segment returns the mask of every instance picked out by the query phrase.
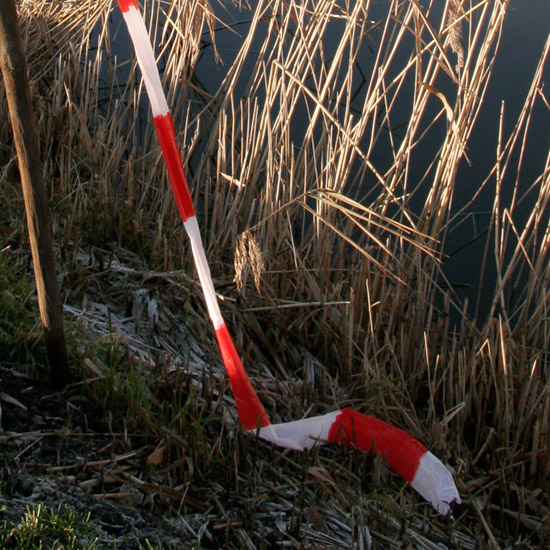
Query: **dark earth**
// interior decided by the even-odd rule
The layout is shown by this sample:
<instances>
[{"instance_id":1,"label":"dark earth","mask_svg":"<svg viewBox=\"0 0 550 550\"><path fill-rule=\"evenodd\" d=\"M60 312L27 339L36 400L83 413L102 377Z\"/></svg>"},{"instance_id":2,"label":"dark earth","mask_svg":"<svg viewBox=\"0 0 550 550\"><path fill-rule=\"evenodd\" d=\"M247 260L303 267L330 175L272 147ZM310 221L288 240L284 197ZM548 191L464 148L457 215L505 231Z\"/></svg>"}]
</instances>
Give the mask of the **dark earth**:
<instances>
[{"instance_id":1,"label":"dark earth","mask_svg":"<svg viewBox=\"0 0 550 550\"><path fill-rule=\"evenodd\" d=\"M130 485L124 483L123 474L132 470L133 462L142 458L142 452L133 452L128 441L121 436L110 432L108 423L97 420L97 414L84 399L66 397L51 390L45 382L14 373L8 368L0 367L0 398L2 431L0 435L0 522L17 525L29 506L70 507L99 525L99 544L95 548L106 546L120 548L182 548L189 536L148 510L152 505L151 499L142 499ZM118 482L120 489L113 491Z\"/></svg>"}]
</instances>

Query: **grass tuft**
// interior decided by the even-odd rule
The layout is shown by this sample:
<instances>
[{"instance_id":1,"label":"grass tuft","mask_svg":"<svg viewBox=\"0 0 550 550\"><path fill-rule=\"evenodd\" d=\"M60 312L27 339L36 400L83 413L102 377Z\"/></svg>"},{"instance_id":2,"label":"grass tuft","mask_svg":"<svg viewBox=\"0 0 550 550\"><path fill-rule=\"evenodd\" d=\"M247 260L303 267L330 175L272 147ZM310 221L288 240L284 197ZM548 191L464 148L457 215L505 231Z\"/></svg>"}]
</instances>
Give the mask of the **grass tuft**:
<instances>
[{"instance_id":1,"label":"grass tuft","mask_svg":"<svg viewBox=\"0 0 550 550\"><path fill-rule=\"evenodd\" d=\"M0 356L4 362L22 366L29 372L36 370L46 373L47 355L38 318L38 309L33 282L28 272L17 259L16 253L8 246L0 251Z\"/></svg>"},{"instance_id":2,"label":"grass tuft","mask_svg":"<svg viewBox=\"0 0 550 550\"><path fill-rule=\"evenodd\" d=\"M4 549L11 549L41 550L45 548L56 550L91 550L97 547L98 539L95 535L96 529L89 516L82 516L69 508L57 510L39 505L28 509L17 525L11 526L5 521L0 525L0 541Z\"/></svg>"}]
</instances>

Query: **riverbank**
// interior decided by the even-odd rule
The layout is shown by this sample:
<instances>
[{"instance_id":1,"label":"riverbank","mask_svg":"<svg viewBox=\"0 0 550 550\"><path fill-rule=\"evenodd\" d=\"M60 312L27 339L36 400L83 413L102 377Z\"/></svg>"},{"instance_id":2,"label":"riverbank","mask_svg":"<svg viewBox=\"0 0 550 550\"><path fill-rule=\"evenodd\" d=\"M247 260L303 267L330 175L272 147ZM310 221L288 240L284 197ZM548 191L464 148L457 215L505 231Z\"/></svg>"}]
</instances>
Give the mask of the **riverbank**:
<instances>
[{"instance_id":1,"label":"riverbank","mask_svg":"<svg viewBox=\"0 0 550 550\"><path fill-rule=\"evenodd\" d=\"M4 414L2 496L5 537L18 523L9 506L36 508L43 498L38 488L50 474L89 504L108 501L169 518L188 547L387 547L544 548L549 538L548 333L548 162L531 176L527 190L517 185L529 164L528 136L534 118L549 115L544 85L547 42L513 125L494 120L486 140L495 143L493 168L466 190L461 174L472 157L469 141L479 120L508 4L478 0L462 12L456 2L423 8L416 3L259 2L252 8L194 2L146 3L146 20L155 33L155 45L221 307L253 385L273 420L286 421L350 406L397 425L422 441L454 474L463 504L441 519L376 457L338 448L299 453L276 450L239 432L234 405L200 294L186 240L168 184L127 34L109 1L20 2L53 222L59 273L76 382L63 396L35 392L46 372L32 290L22 202L4 97L0 97L1 217L0 347L5 379L15 384L1 390L16 401L1 401ZM486 225L474 234L482 249L481 260L462 255L462 268L480 274L475 296L489 304L479 318L444 269L448 244L469 220L478 192L490 197ZM255 272L246 253L235 260L237 242L245 234L262 260ZM35 402L54 400L59 412L35 410L27 426L22 420ZM205 67L223 73L215 90L200 81ZM15 472L28 477L31 489L7 481ZM490 271L496 284L482 282Z\"/></svg>"}]
</instances>

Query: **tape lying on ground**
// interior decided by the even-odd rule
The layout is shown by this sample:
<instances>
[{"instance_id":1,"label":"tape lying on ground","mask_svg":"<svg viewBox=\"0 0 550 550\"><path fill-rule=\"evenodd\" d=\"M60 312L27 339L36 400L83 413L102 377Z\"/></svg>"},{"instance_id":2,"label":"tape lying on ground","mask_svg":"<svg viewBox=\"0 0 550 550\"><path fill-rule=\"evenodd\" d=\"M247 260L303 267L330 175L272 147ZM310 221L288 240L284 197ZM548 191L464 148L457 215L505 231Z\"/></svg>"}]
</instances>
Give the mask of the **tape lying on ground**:
<instances>
[{"instance_id":1,"label":"tape lying on ground","mask_svg":"<svg viewBox=\"0 0 550 550\"><path fill-rule=\"evenodd\" d=\"M208 310L235 398L239 419L244 429L273 444L298 451L309 449L318 444L336 443L370 452L374 451L387 460L388 465L400 475L441 514L449 513L451 503L461 501L452 476L445 466L416 439L399 428L368 415L349 409L338 410L325 415L278 424L271 424L269 418L247 376L222 317L201 238L200 233L179 150L175 138L174 127L162 87L150 39L136 0L117 0L131 37L150 101L155 126L178 209L191 242L193 255Z\"/></svg>"}]
</instances>

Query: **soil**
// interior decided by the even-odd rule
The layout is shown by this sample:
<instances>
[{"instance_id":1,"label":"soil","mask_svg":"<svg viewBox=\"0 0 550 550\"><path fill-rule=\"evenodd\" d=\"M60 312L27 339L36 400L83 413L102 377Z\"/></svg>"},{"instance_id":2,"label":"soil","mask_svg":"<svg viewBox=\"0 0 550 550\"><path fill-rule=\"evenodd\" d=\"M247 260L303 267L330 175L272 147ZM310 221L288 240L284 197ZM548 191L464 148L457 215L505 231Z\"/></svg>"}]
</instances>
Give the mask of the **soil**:
<instances>
[{"instance_id":1,"label":"soil","mask_svg":"<svg viewBox=\"0 0 550 550\"><path fill-rule=\"evenodd\" d=\"M2 411L0 437L0 524L16 527L28 509L40 505L60 511L68 507L84 517L88 515L95 527L96 549L282 548L318 549L359 548L432 548L436 540L439 548L474 549L473 541L452 529L448 532L438 529L423 534L426 525L404 527L401 522L387 518L383 521L373 513L368 518L361 515L362 505L354 506L347 493L333 490L330 475L324 467L297 465L293 460L310 460L301 455L274 454L270 480L266 470L260 477L263 481L254 497L248 497L246 488L238 494L211 480L185 491L155 484L148 463L158 450L157 441L136 442L136 434L114 433L106 418L78 393L56 393L42 380L33 379L0 365L0 406ZM307 477L300 482L296 472L287 479L280 471L287 471L293 465Z\"/></svg>"},{"instance_id":2,"label":"soil","mask_svg":"<svg viewBox=\"0 0 550 550\"><path fill-rule=\"evenodd\" d=\"M127 343L129 354L150 364L152 355L162 357L161 350L177 350L186 360L185 367L175 368L157 392L159 401L169 403L175 392L188 392L194 399L180 399L187 413L177 412L178 422L167 428L158 422L153 430L114 427L107 415L84 397L88 393L77 385L73 390L57 394L45 381L22 375L0 357L0 526L16 527L29 507L45 506L59 511L68 506L97 526L95 549L280 548L320 549L375 548L445 548L473 550L476 541L469 532L458 529L452 518L441 518L378 459L332 446L301 453L285 451L244 435L231 419L235 409L221 368L216 370L191 335L183 331L177 314L185 313L187 324L198 323L193 302L185 296L177 302L170 291L179 279L156 275L153 290L150 271L126 267L135 264L121 253L109 263L109 278L99 253L80 256L89 286L84 297L73 292L65 305L66 313L75 316L86 342L95 342L114 333ZM299 395L295 387L277 382L280 400ZM262 394L266 400L275 393L273 389ZM99 366L95 365L90 374L96 377ZM135 299L128 313L129 295ZM148 313L152 310L160 312L152 318ZM179 365L174 357L167 365ZM154 376L147 383L156 384Z\"/></svg>"},{"instance_id":3,"label":"soil","mask_svg":"<svg viewBox=\"0 0 550 550\"><path fill-rule=\"evenodd\" d=\"M69 507L85 516L89 513L91 522L97 522L99 542L94 548L147 548L147 543L154 548L179 548L195 546L188 536L167 521L147 510L148 502L137 504L138 497L130 486L119 483L120 489L113 492L112 483L106 492L106 482L115 478L112 472L128 469L136 455L120 435L110 433L108 424L97 419L97 413L85 400L68 398L52 391L44 381L30 378L0 366L0 398L2 431L0 435L0 521L16 526L28 508L39 504L57 509Z\"/></svg>"}]
</instances>

